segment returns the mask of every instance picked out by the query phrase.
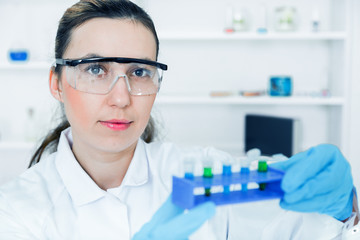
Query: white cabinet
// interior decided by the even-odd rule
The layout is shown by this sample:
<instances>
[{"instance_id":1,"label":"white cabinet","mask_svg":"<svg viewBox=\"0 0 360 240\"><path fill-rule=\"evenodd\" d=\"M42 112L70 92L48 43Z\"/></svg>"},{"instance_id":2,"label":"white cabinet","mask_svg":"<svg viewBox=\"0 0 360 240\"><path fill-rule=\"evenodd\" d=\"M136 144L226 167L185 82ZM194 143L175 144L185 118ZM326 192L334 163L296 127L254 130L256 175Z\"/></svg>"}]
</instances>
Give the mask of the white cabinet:
<instances>
[{"instance_id":1,"label":"white cabinet","mask_svg":"<svg viewBox=\"0 0 360 240\"><path fill-rule=\"evenodd\" d=\"M165 1L148 1L148 8L156 23L160 40L160 53L159 60L169 65L169 71L165 73L163 84L155 106L154 116L159 119L163 138L183 144L212 145L242 155L244 144L244 116L249 113L255 113L276 116L292 117L300 120L302 129L300 150L321 143L334 143L347 153L349 143L350 77L351 55L350 48L352 41L352 9L354 1L349 0L289 1L266 1L268 30L268 34L260 34L256 32L258 14L257 9L265 1L171 1L172 7ZM238 95L239 91L267 90L270 75L290 75L293 79L293 96L282 98L265 96L259 97L243 97ZM252 26L248 32L224 33L223 29L226 9L230 3L236 10L245 6L252 15ZM296 6L299 17L298 30L293 32L275 32L273 26L273 12L275 8L284 5ZM311 11L316 3L320 14L320 32L311 32ZM212 91L224 91L236 93L229 97L209 97ZM320 92L325 89L331 93L330 97L320 97ZM161 11L160 6L168 7L168 11Z\"/></svg>"}]
</instances>

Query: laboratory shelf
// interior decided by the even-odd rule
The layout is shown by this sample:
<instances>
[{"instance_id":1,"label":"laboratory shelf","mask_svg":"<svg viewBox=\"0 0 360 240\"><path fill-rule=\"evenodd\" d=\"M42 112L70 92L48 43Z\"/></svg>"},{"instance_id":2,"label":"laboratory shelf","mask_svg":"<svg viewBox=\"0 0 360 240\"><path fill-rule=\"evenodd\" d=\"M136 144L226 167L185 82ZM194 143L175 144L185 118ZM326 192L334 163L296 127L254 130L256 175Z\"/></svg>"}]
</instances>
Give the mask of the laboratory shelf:
<instances>
[{"instance_id":1,"label":"laboratory shelf","mask_svg":"<svg viewBox=\"0 0 360 240\"><path fill-rule=\"evenodd\" d=\"M346 32L289 32L283 33L271 32L267 33L245 32L226 33L224 32L165 32L161 33L160 31L159 36L160 40L168 41L189 40L253 40L323 40L327 41L338 40L344 40L348 37Z\"/></svg>"},{"instance_id":2,"label":"laboratory shelf","mask_svg":"<svg viewBox=\"0 0 360 240\"><path fill-rule=\"evenodd\" d=\"M163 96L159 95L154 103L161 105L172 104L217 104L222 105L220 104L228 105L226 104L241 105L303 105L326 106L343 106L345 103L345 99L341 97L277 97L272 97L268 96L254 97L230 96L222 97L200 96Z\"/></svg>"},{"instance_id":3,"label":"laboratory shelf","mask_svg":"<svg viewBox=\"0 0 360 240\"><path fill-rule=\"evenodd\" d=\"M0 151L7 150L29 150L29 151L35 148L36 147L36 143L32 142L14 141L3 141L5 142L0 142Z\"/></svg>"},{"instance_id":4,"label":"laboratory shelf","mask_svg":"<svg viewBox=\"0 0 360 240\"><path fill-rule=\"evenodd\" d=\"M6 63L0 64L0 70L41 70L49 70L51 66L51 63L47 62L15 62L13 63Z\"/></svg>"}]
</instances>

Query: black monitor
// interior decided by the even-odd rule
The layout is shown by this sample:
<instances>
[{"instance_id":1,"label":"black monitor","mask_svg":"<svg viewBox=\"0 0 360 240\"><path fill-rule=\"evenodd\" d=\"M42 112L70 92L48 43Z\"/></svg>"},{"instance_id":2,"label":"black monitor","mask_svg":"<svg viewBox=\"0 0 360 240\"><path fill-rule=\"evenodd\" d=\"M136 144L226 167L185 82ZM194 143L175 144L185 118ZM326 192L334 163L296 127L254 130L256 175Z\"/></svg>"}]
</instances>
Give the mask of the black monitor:
<instances>
[{"instance_id":1,"label":"black monitor","mask_svg":"<svg viewBox=\"0 0 360 240\"><path fill-rule=\"evenodd\" d=\"M250 114L245 116L245 152L253 148L257 148L261 150L262 155L270 156L274 154L278 154L281 153L288 157L291 156L297 152L297 148L298 130L297 121L291 118L275 117L273 116L255 115Z\"/></svg>"}]
</instances>

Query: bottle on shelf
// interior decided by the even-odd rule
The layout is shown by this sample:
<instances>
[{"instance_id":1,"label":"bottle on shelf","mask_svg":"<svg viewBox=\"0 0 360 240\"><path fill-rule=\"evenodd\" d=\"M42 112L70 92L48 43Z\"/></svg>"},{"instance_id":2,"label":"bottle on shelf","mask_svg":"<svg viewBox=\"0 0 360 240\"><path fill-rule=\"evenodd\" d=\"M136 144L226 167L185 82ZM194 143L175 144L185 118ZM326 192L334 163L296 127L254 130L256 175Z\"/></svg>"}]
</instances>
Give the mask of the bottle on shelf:
<instances>
[{"instance_id":1,"label":"bottle on shelf","mask_svg":"<svg viewBox=\"0 0 360 240\"><path fill-rule=\"evenodd\" d=\"M258 11L260 15L259 15L260 17L256 31L261 34L266 34L268 31L268 19L267 6L264 2L261 6L260 4Z\"/></svg>"},{"instance_id":2,"label":"bottle on shelf","mask_svg":"<svg viewBox=\"0 0 360 240\"><path fill-rule=\"evenodd\" d=\"M297 15L297 11L295 7L286 6L282 6L275 9L275 30L278 31L295 31L297 28L297 20L298 16Z\"/></svg>"},{"instance_id":3,"label":"bottle on shelf","mask_svg":"<svg viewBox=\"0 0 360 240\"><path fill-rule=\"evenodd\" d=\"M312 10L312 14L311 27L313 32L318 32L320 29L320 17L319 8L316 6L314 6Z\"/></svg>"},{"instance_id":4,"label":"bottle on shelf","mask_svg":"<svg viewBox=\"0 0 360 240\"><path fill-rule=\"evenodd\" d=\"M230 33L234 32L233 23L233 18L234 16L233 11L233 7L230 5L228 5L226 10L225 17L225 23L224 30L226 33Z\"/></svg>"},{"instance_id":5,"label":"bottle on shelf","mask_svg":"<svg viewBox=\"0 0 360 240\"><path fill-rule=\"evenodd\" d=\"M37 126L35 118L35 112L34 108L31 107L26 110L27 112L27 116L25 121L24 130L24 137L26 142L35 142L37 139L37 130L38 130L36 126Z\"/></svg>"},{"instance_id":6,"label":"bottle on shelf","mask_svg":"<svg viewBox=\"0 0 360 240\"><path fill-rule=\"evenodd\" d=\"M248 11L244 8L239 9L235 10L233 17L233 28L236 32L247 31L249 28L249 16Z\"/></svg>"}]
</instances>

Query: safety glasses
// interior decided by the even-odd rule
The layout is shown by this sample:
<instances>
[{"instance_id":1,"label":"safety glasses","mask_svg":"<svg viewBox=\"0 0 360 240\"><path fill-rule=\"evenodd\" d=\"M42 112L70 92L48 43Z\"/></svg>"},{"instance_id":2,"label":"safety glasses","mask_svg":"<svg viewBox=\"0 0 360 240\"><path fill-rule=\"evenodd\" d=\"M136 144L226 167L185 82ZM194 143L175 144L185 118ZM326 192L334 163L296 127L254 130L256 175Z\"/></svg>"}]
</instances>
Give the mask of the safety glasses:
<instances>
[{"instance_id":1,"label":"safety glasses","mask_svg":"<svg viewBox=\"0 0 360 240\"><path fill-rule=\"evenodd\" d=\"M56 59L55 64L66 66L66 79L70 86L79 91L95 94L106 94L110 92L119 79L124 79L126 83L128 90L131 95L149 95L157 93L160 89L160 85L162 80L163 72L167 70L167 65L158 62L142 59L110 57L93 57L95 58L77 59Z\"/></svg>"}]
</instances>

